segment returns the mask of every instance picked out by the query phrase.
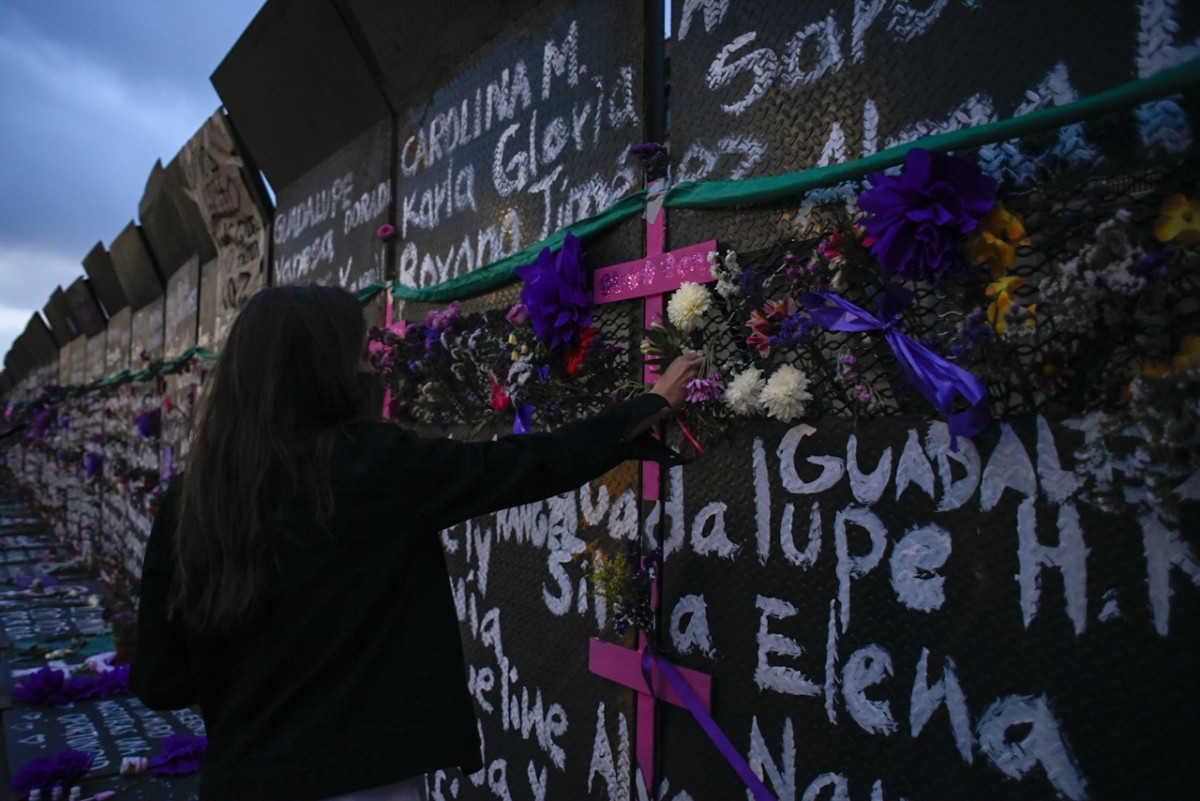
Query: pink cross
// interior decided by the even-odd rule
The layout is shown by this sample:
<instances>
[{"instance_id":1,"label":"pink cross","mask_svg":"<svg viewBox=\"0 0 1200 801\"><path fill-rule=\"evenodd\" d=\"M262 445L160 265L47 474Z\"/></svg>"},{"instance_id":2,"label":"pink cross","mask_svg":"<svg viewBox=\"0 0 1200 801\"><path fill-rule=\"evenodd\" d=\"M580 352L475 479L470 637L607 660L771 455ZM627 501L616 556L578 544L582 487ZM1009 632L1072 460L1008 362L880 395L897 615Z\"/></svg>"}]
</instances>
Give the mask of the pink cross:
<instances>
[{"instance_id":1,"label":"pink cross","mask_svg":"<svg viewBox=\"0 0 1200 801\"><path fill-rule=\"evenodd\" d=\"M635 748L638 765L651 798L655 798L655 759L656 699L684 708L685 702L674 689L657 665L651 665L651 686L647 685L642 666L643 654L647 646L645 635L639 634L639 649L632 650L594 638L589 642L589 668L592 673L634 689L638 694ZM706 711L711 711L711 677L693 670L676 667L686 683Z\"/></svg>"},{"instance_id":2,"label":"pink cross","mask_svg":"<svg viewBox=\"0 0 1200 801\"><path fill-rule=\"evenodd\" d=\"M706 283L714 280L707 258L709 252L717 250L717 242L712 240L665 253L665 214L660 208L657 215L647 226L647 256L643 259L596 269L594 276L594 300L598 304L645 297L644 324L648 327L663 317L663 293L677 288L684 282ZM593 638L590 642L589 670L596 674L632 688L638 692L636 753L643 780L652 798L656 797L655 784L656 699L684 708L685 703L668 682L656 664L651 667L651 686L647 685L642 663L648 640L640 633L638 650L631 650ZM705 711L710 711L711 677L689 669L677 668ZM660 500L661 475L658 462L643 462L642 467L643 499L653 501ZM648 366L645 373L645 383L652 383L655 378ZM652 590L652 602L657 605L658 596L656 583Z\"/></svg>"},{"instance_id":3,"label":"pink cross","mask_svg":"<svg viewBox=\"0 0 1200 801\"><path fill-rule=\"evenodd\" d=\"M660 209L656 219L647 224L647 258L596 269L594 275L594 301L599 304L641 297L645 298L644 325L648 327L663 317L663 293L678 288L683 282L706 283L714 280L707 258L708 253L717 250L717 242L712 240L664 253L665 231L665 213ZM652 501L659 501L660 469L657 462L645 462L643 466L643 498ZM655 378L647 365L644 379L647 384L654 382Z\"/></svg>"}]
</instances>

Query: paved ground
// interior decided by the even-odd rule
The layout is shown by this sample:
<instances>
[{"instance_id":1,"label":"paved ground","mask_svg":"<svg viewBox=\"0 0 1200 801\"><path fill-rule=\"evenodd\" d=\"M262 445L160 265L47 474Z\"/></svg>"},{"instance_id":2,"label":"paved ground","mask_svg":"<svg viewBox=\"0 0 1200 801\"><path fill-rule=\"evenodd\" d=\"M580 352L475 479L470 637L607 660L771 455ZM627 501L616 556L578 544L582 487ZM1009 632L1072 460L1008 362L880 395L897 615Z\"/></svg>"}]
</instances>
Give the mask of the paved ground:
<instances>
[{"instance_id":1,"label":"paved ground","mask_svg":"<svg viewBox=\"0 0 1200 801\"><path fill-rule=\"evenodd\" d=\"M48 521L38 517L15 488L0 477L0 717L3 723L0 798L25 798L9 788L24 769L61 758L65 751L83 751L93 756L91 766L83 777L71 783L80 786L83 800L107 792L114 801L183 801L194 797L196 774L168 776L149 771L136 775L120 776L122 760L127 757L153 758L163 753L163 743L172 736L202 736L203 724L196 709L161 712L148 710L129 694L47 706L13 699L15 685L57 678L42 670L48 666L86 681L99 674L86 668L89 662L101 670L111 669L116 656L112 627L103 614L113 595L98 578L73 561L73 554L55 539ZM67 784L61 796L66 801L71 787Z\"/></svg>"}]
</instances>

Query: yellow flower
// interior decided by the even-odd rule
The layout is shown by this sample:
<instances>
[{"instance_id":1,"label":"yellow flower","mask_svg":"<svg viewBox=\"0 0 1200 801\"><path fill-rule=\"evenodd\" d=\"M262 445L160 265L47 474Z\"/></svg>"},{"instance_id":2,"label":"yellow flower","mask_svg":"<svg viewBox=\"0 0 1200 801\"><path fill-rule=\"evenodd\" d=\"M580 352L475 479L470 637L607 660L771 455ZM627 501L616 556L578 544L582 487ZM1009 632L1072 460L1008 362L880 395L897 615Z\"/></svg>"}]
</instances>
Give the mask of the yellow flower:
<instances>
[{"instance_id":1,"label":"yellow flower","mask_svg":"<svg viewBox=\"0 0 1200 801\"><path fill-rule=\"evenodd\" d=\"M1185 370L1195 366L1200 365L1200 336L1190 334L1185 336L1181 344L1180 350L1180 354L1173 359L1172 366L1173 371Z\"/></svg>"},{"instance_id":2,"label":"yellow flower","mask_svg":"<svg viewBox=\"0 0 1200 801\"><path fill-rule=\"evenodd\" d=\"M1179 354L1173 358L1170 365L1160 363L1144 365L1144 374L1152 378L1163 378L1172 373L1189 369L1200 364L1200 336L1188 334L1182 341Z\"/></svg>"},{"instance_id":3,"label":"yellow flower","mask_svg":"<svg viewBox=\"0 0 1200 801\"><path fill-rule=\"evenodd\" d=\"M1176 373L1200 365L1200 338L1193 333L1189 333L1180 344L1180 354L1171 360L1170 365L1147 365L1141 370L1151 378L1165 378L1172 373Z\"/></svg>"},{"instance_id":4,"label":"yellow flower","mask_svg":"<svg viewBox=\"0 0 1200 801\"><path fill-rule=\"evenodd\" d=\"M986 295L996 297L988 307L987 313L989 322L998 333L1004 333L1007 328L1007 313L1014 302L1013 292L1025 284L1026 280L1017 276L1006 276L990 284L986 290Z\"/></svg>"},{"instance_id":5,"label":"yellow flower","mask_svg":"<svg viewBox=\"0 0 1200 801\"><path fill-rule=\"evenodd\" d=\"M1182 194L1175 194L1165 199L1160 216L1155 223L1155 237L1162 242L1177 241L1182 244L1194 244L1200 241L1200 201L1190 201Z\"/></svg>"},{"instance_id":6,"label":"yellow flower","mask_svg":"<svg viewBox=\"0 0 1200 801\"><path fill-rule=\"evenodd\" d=\"M1015 262L1016 246L1029 244L1021 217L1007 211L1001 203L997 203L967 240L966 248L968 257L973 264L986 264L994 279L999 279Z\"/></svg>"}]
</instances>

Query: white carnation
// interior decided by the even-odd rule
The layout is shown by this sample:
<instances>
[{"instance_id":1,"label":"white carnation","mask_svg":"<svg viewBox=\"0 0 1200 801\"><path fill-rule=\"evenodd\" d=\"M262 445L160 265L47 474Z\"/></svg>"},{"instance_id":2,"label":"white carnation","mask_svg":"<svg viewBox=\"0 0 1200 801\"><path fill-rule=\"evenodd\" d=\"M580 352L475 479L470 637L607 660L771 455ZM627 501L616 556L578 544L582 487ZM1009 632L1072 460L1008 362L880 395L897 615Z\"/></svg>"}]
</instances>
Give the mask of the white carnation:
<instances>
[{"instance_id":1,"label":"white carnation","mask_svg":"<svg viewBox=\"0 0 1200 801\"><path fill-rule=\"evenodd\" d=\"M759 369L752 367L745 370L734 378L727 386L724 396L725 402L735 414L752 415L760 412L762 408L760 398L765 382Z\"/></svg>"},{"instance_id":2,"label":"white carnation","mask_svg":"<svg viewBox=\"0 0 1200 801\"><path fill-rule=\"evenodd\" d=\"M803 416L805 412L805 403L813 398L807 390L809 379L803 372L791 365L780 366L766 383L760 394L759 400L766 409L769 416L784 422L790 422Z\"/></svg>"},{"instance_id":3,"label":"white carnation","mask_svg":"<svg viewBox=\"0 0 1200 801\"><path fill-rule=\"evenodd\" d=\"M698 283L684 282L679 287L672 295L667 307L668 320L686 334L692 331L699 323L712 304L712 298L707 288Z\"/></svg>"}]
</instances>

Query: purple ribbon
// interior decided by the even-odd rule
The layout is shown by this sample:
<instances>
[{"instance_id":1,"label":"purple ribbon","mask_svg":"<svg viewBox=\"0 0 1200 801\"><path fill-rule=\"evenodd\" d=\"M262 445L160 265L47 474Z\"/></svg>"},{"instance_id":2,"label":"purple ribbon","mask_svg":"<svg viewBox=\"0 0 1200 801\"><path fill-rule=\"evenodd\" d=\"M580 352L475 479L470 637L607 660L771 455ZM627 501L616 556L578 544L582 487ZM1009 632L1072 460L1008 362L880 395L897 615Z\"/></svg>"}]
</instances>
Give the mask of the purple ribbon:
<instances>
[{"instance_id":1,"label":"purple ribbon","mask_svg":"<svg viewBox=\"0 0 1200 801\"><path fill-rule=\"evenodd\" d=\"M641 665L644 678L653 695L652 666L656 665L666 677L677 694L682 698L690 712L753 794L757 801L777 801L776 797L768 790L699 701L680 673L666 660L648 645L642 652Z\"/></svg>"},{"instance_id":2,"label":"purple ribbon","mask_svg":"<svg viewBox=\"0 0 1200 801\"><path fill-rule=\"evenodd\" d=\"M816 324L834 330L855 332L881 330L910 380L920 393L943 414L948 423L953 450L957 436L972 437L984 429L991 420L985 385L971 373L944 358L899 330L902 311L912 299L912 294L901 287L893 286L882 292L879 303L880 317L875 316L839 296L829 293L813 293L805 296L804 302ZM959 393L971 404L967 410L951 413L950 407ZM823 305L827 300L833 307Z\"/></svg>"},{"instance_id":3,"label":"purple ribbon","mask_svg":"<svg viewBox=\"0 0 1200 801\"><path fill-rule=\"evenodd\" d=\"M528 404L521 404L516 408L513 429L514 434L528 434L530 430L531 417L533 409L532 405Z\"/></svg>"}]
</instances>

